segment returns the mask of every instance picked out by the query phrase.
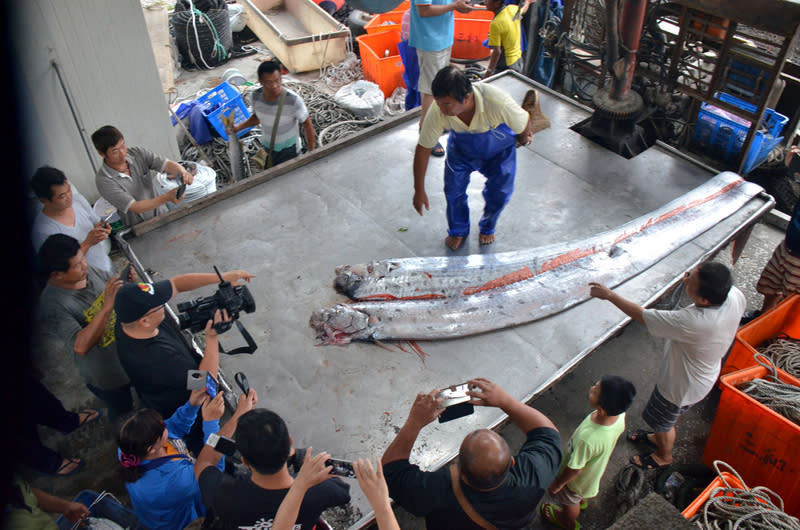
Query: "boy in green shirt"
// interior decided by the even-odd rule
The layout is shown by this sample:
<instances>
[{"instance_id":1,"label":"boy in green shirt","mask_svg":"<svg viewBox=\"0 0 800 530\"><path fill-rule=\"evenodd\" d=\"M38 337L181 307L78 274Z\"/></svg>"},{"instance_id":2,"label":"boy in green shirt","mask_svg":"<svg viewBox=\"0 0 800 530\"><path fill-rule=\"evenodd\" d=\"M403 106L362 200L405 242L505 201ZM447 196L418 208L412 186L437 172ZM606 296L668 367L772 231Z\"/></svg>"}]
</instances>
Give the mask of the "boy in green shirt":
<instances>
[{"instance_id":1,"label":"boy in green shirt","mask_svg":"<svg viewBox=\"0 0 800 530\"><path fill-rule=\"evenodd\" d=\"M558 504L543 503L540 509L543 518L561 528L572 530L579 530L581 525L577 521L580 511L586 507L586 499L597 496L600 481L612 452L620 435L625 429L625 412L631 404L636 393L634 385L622 377L611 375L605 375L589 390L589 403L595 410L582 421L569 440L559 472L548 491Z\"/></svg>"}]
</instances>

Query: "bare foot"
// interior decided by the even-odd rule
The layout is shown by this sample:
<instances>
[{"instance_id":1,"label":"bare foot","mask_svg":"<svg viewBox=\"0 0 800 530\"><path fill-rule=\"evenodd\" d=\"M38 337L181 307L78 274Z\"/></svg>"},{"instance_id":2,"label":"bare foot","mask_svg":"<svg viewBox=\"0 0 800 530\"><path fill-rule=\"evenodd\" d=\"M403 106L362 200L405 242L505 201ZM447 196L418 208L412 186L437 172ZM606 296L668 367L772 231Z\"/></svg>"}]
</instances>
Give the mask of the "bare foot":
<instances>
[{"instance_id":1,"label":"bare foot","mask_svg":"<svg viewBox=\"0 0 800 530\"><path fill-rule=\"evenodd\" d=\"M494 234L481 234L483 233L479 234L479 241L480 245L486 245L491 244L495 241L495 237Z\"/></svg>"},{"instance_id":2,"label":"bare foot","mask_svg":"<svg viewBox=\"0 0 800 530\"><path fill-rule=\"evenodd\" d=\"M445 244L449 249L454 251L458 249L462 244L464 240L464 237L458 236L447 236L445 240Z\"/></svg>"}]
</instances>

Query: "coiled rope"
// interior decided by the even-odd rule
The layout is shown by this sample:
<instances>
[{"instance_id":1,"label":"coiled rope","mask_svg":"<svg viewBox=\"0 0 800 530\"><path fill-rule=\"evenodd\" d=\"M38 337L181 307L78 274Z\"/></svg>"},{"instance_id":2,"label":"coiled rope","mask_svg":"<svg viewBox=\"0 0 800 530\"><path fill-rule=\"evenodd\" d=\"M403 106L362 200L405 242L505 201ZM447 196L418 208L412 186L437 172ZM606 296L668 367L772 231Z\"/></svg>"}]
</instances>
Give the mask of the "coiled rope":
<instances>
[{"instance_id":1,"label":"coiled rope","mask_svg":"<svg viewBox=\"0 0 800 530\"><path fill-rule=\"evenodd\" d=\"M214 68L208 64L203 56L200 40L197 28L197 16L203 17L213 33L214 37L214 42L212 48L211 57L216 59L218 64L221 64L227 60L228 56L228 52L222 44L215 26L207 14L195 8L192 1L193 0L189 0L189 9L191 13L191 24L187 23L185 30L185 40L187 44L187 50L193 64L198 65L192 53L189 37L189 27L192 27L200 61L206 70Z\"/></svg>"},{"instance_id":2,"label":"coiled rope","mask_svg":"<svg viewBox=\"0 0 800 530\"><path fill-rule=\"evenodd\" d=\"M332 97L324 93L309 83L285 80L283 84L298 94L303 100L309 112L317 137L320 146L326 145L342 138L352 135L364 128L376 123L380 119L368 120L359 120L350 112L335 102Z\"/></svg>"},{"instance_id":3,"label":"coiled rope","mask_svg":"<svg viewBox=\"0 0 800 530\"><path fill-rule=\"evenodd\" d=\"M800 426L800 387L785 383L779 380L777 369L767 357L760 353L755 353L754 360L769 370L770 376L763 378L756 378L738 385L739 390Z\"/></svg>"},{"instance_id":4,"label":"coiled rope","mask_svg":"<svg viewBox=\"0 0 800 530\"><path fill-rule=\"evenodd\" d=\"M724 486L713 489L709 499L703 506L702 511L689 520L700 529L716 530L724 528L734 530L743 529L800 530L800 520L785 513L783 501L778 494L763 486L748 488L738 473L727 463L717 460L712 464ZM741 488L730 483L720 469L723 466L742 484Z\"/></svg>"},{"instance_id":5,"label":"coiled rope","mask_svg":"<svg viewBox=\"0 0 800 530\"><path fill-rule=\"evenodd\" d=\"M757 350L770 359L775 366L795 377L800 379L800 339L793 338L783 332L767 343L767 345Z\"/></svg>"}]
</instances>

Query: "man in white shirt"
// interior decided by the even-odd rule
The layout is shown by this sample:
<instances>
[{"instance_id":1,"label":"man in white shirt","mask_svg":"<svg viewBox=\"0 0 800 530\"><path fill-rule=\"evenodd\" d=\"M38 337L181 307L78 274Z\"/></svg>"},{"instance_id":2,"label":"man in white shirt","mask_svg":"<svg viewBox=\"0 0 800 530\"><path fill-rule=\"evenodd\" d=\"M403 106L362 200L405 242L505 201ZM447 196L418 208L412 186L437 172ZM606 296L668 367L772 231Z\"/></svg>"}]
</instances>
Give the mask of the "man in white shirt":
<instances>
[{"instance_id":1,"label":"man in white shirt","mask_svg":"<svg viewBox=\"0 0 800 530\"><path fill-rule=\"evenodd\" d=\"M102 223L100 218L95 214L88 202L77 190L73 188L62 171L49 165L38 168L31 180L31 187L43 206L34 220L31 238L36 253L50 235L60 233L77 239L89 265L112 274L114 270L108 254L110 247L108 240L111 230L110 226Z\"/></svg>"},{"instance_id":2,"label":"man in white shirt","mask_svg":"<svg viewBox=\"0 0 800 530\"><path fill-rule=\"evenodd\" d=\"M722 359L726 354L733 340L746 305L746 300L742 292L732 285L732 275L727 267L719 263L707 262L686 273L684 280L686 291L693 304L684 308L672 311L646 309L598 283L590 282L590 296L609 301L631 318L645 325L652 335L667 339L657 382L643 415L644 419L654 432L640 430L628 434L628 440L656 447L655 453L633 456L630 462L646 470L669 466L673 460L672 451L676 437L675 424L682 413L705 397L711 390L719 375Z\"/></svg>"}]
</instances>

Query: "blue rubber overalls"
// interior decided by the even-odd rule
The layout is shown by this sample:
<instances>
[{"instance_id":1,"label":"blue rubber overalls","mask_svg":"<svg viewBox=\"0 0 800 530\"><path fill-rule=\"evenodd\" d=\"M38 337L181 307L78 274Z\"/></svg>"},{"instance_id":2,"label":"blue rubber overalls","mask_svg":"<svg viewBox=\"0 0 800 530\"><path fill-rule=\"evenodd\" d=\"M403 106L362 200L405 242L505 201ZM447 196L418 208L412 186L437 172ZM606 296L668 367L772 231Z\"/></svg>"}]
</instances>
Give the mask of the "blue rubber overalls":
<instances>
[{"instance_id":1,"label":"blue rubber overalls","mask_svg":"<svg viewBox=\"0 0 800 530\"><path fill-rule=\"evenodd\" d=\"M484 213L479 223L480 233L488 235L494 234L496 222L513 192L516 167L516 135L508 125L504 123L484 133L458 133L451 130L449 135L444 177L444 191L447 203L448 236L465 237L469 234L470 228L467 189L472 171L479 171L487 178L483 192L485 203Z\"/></svg>"}]
</instances>

